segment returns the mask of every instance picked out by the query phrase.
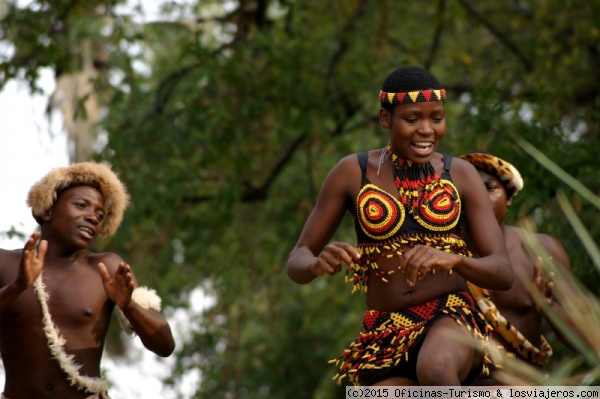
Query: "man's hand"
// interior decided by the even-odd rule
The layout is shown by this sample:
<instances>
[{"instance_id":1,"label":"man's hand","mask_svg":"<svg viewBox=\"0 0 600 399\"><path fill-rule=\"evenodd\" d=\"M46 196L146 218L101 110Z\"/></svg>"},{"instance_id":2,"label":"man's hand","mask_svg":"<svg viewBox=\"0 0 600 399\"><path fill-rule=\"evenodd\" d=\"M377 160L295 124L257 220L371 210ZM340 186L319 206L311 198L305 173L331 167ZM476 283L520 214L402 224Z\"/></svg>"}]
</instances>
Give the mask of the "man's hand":
<instances>
[{"instance_id":1,"label":"man's hand","mask_svg":"<svg viewBox=\"0 0 600 399\"><path fill-rule=\"evenodd\" d=\"M537 256L534 262L534 267L533 282L537 289L544 297L547 304L552 305L554 301L553 296L553 289L554 285L553 280L554 276L554 272L550 273L547 280L542 277L541 268L542 270L543 260L541 256ZM542 310L538 308L538 312L541 312Z\"/></svg>"},{"instance_id":2,"label":"man's hand","mask_svg":"<svg viewBox=\"0 0 600 399\"><path fill-rule=\"evenodd\" d=\"M40 274L43 268L46 252L47 252L48 244L46 240L42 240L36 248L41 233L36 231L30 237L25 244L20 260L19 266L19 270L16 281L16 284L24 289L30 287Z\"/></svg>"},{"instance_id":3,"label":"man's hand","mask_svg":"<svg viewBox=\"0 0 600 399\"><path fill-rule=\"evenodd\" d=\"M108 297L122 310L123 310L129 306L134 288L134 283L130 266L124 262L120 262L118 267L113 277L111 277L104 263L100 262L98 265L98 269L101 276L105 291Z\"/></svg>"}]
</instances>

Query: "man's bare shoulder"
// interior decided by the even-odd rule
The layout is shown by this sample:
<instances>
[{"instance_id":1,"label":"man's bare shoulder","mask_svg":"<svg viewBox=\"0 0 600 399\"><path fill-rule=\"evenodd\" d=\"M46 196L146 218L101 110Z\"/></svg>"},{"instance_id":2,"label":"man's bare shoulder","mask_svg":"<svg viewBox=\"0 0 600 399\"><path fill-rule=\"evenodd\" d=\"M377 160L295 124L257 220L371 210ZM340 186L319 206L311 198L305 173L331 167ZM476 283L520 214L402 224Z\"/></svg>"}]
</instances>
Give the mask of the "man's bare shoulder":
<instances>
[{"instance_id":1,"label":"man's bare shoulder","mask_svg":"<svg viewBox=\"0 0 600 399\"><path fill-rule=\"evenodd\" d=\"M13 249L9 250L0 248L0 268L3 267L7 266L11 263L18 261L20 259L23 249L21 248Z\"/></svg>"},{"instance_id":2,"label":"man's bare shoulder","mask_svg":"<svg viewBox=\"0 0 600 399\"><path fill-rule=\"evenodd\" d=\"M536 242L544 246L544 240L545 242L544 236L548 236L547 234L543 234L537 233L520 226L510 225L505 225L505 233L519 238L523 243L531 242L532 244Z\"/></svg>"},{"instance_id":3,"label":"man's bare shoulder","mask_svg":"<svg viewBox=\"0 0 600 399\"><path fill-rule=\"evenodd\" d=\"M522 246L526 249L528 244L539 245L543 251L546 251L548 256L552 257L560 264L568 270L571 268L568 255L559 240L555 237L549 234L532 232L524 228L505 225L505 234L513 235L519 239Z\"/></svg>"},{"instance_id":4,"label":"man's bare shoulder","mask_svg":"<svg viewBox=\"0 0 600 399\"><path fill-rule=\"evenodd\" d=\"M551 235L542 233L537 233L536 237L540 243L545 249L549 251L553 250L558 246L562 246L558 240L558 239Z\"/></svg>"},{"instance_id":5,"label":"man's bare shoulder","mask_svg":"<svg viewBox=\"0 0 600 399\"><path fill-rule=\"evenodd\" d=\"M566 251L559 240L555 237L551 235L547 234L535 234L538 240L550 257L554 258L556 261L566 269L569 270L571 269L570 261L568 255Z\"/></svg>"},{"instance_id":6,"label":"man's bare shoulder","mask_svg":"<svg viewBox=\"0 0 600 399\"><path fill-rule=\"evenodd\" d=\"M504 234L517 237L523 240L529 233L530 237L534 237L534 233L529 232L525 229L521 227L510 225L505 224L504 227Z\"/></svg>"},{"instance_id":7,"label":"man's bare shoulder","mask_svg":"<svg viewBox=\"0 0 600 399\"><path fill-rule=\"evenodd\" d=\"M507 249L513 266L517 264L522 267L533 270L533 262L527 249L527 242L533 243L536 235L520 227L508 225L504 225L503 232Z\"/></svg>"},{"instance_id":8,"label":"man's bare shoulder","mask_svg":"<svg viewBox=\"0 0 600 399\"><path fill-rule=\"evenodd\" d=\"M13 250L0 249L0 287L6 285L9 281L13 280L16 274L23 249L11 249Z\"/></svg>"},{"instance_id":9,"label":"man's bare shoulder","mask_svg":"<svg viewBox=\"0 0 600 399\"><path fill-rule=\"evenodd\" d=\"M20 255L20 254L23 250L23 248L10 249L6 249L0 248L0 254L9 254L16 253Z\"/></svg>"},{"instance_id":10,"label":"man's bare shoulder","mask_svg":"<svg viewBox=\"0 0 600 399\"><path fill-rule=\"evenodd\" d=\"M124 260L117 254L112 252L102 252L96 253L87 251L84 255L87 262L95 267L101 262L106 265L109 271L113 271L117 268L119 263Z\"/></svg>"}]
</instances>

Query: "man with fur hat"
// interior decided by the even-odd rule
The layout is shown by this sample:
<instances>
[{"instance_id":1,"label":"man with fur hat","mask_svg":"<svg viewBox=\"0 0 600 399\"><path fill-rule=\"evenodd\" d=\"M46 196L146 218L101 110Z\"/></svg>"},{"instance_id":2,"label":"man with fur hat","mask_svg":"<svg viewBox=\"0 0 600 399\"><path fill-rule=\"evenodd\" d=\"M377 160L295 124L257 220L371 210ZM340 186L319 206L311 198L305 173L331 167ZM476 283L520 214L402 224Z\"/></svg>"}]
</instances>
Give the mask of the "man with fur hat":
<instances>
[{"instance_id":1,"label":"man with fur hat","mask_svg":"<svg viewBox=\"0 0 600 399\"><path fill-rule=\"evenodd\" d=\"M516 278L511 288L506 291L484 290L468 282L469 289L486 318L494 329L494 338L502 344L509 356L522 359L533 365L542 367L552 354L552 349L542 334L542 321L546 316L536 304L531 295L521 280ZM552 280L545 281L541 275L541 258L533 260L530 256L524 242L524 234L532 234L521 228L505 224L505 218L514 197L523 189L523 180L518 170L511 164L493 155L485 153L474 152L460 156L475 166L487 190L497 220L502 230L510 261L516 276L524 272L545 296L548 303L562 314L560 306L552 297ZM537 240L550 257L570 271L570 265L568 255L558 240L547 234L534 234ZM489 377L480 375L473 385L502 385L492 375ZM556 334L560 337L560 333L555 329Z\"/></svg>"},{"instance_id":2,"label":"man with fur hat","mask_svg":"<svg viewBox=\"0 0 600 399\"><path fill-rule=\"evenodd\" d=\"M112 236L122 220L129 199L126 189L109 166L91 161L53 169L30 189L27 200L33 215L40 225L41 231L33 233L22 250L0 250L0 349L6 377L2 399L43 398L67 399L84 398L107 399L107 381L102 380L100 366L105 340L113 310L116 310L122 323L129 333L137 334L146 348L163 357L167 357L173 352L175 345L169 324L160 313L160 299L154 290L139 286L130 266L115 253L93 253L86 249L98 235Z\"/></svg>"}]
</instances>

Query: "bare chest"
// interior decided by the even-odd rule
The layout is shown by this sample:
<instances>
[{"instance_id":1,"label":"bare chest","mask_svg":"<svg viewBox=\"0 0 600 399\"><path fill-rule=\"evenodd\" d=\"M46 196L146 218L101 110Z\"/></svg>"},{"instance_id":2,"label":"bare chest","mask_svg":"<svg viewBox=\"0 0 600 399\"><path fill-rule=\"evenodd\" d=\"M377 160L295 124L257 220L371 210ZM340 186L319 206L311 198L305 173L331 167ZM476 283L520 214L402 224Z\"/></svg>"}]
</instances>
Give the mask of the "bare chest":
<instances>
[{"instance_id":1,"label":"bare chest","mask_svg":"<svg viewBox=\"0 0 600 399\"><path fill-rule=\"evenodd\" d=\"M86 271L74 273L54 273L50 275L44 274L43 279L45 292L48 296L47 305L53 321L59 325L68 326L84 325L91 323L96 323L105 313L108 302L100 277Z\"/></svg>"},{"instance_id":2,"label":"bare chest","mask_svg":"<svg viewBox=\"0 0 600 399\"><path fill-rule=\"evenodd\" d=\"M524 281L531 282L533 278L534 267L533 263L524 249L520 246L509 248L509 257L513 270L515 278L512 287L506 291L497 291L491 292L492 299L500 311L509 312L520 314L537 313L534 301Z\"/></svg>"}]
</instances>

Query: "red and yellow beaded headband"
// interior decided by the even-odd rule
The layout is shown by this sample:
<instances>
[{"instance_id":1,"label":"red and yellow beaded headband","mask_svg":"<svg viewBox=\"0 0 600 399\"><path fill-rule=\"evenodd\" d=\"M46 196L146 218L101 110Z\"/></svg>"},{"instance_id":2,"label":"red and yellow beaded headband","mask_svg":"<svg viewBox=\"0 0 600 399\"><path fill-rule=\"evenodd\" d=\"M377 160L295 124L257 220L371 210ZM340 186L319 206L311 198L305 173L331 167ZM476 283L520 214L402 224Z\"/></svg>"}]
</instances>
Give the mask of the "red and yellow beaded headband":
<instances>
[{"instance_id":1,"label":"red and yellow beaded headband","mask_svg":"<svg viewBox=\"0 0 600 399\"><path fill-rule=\"evenodd\" d=\"M431 89L429 90L421 90L396 93L392 93L380 91L380 102L383 104L400 104L435 101L444 101L446 98L446 93L445 89Z\"/></svg>"}]
</instances>

